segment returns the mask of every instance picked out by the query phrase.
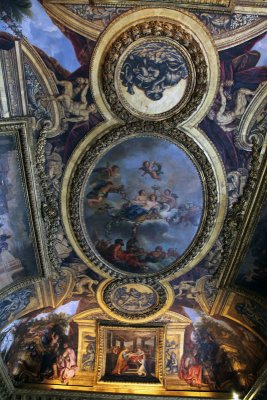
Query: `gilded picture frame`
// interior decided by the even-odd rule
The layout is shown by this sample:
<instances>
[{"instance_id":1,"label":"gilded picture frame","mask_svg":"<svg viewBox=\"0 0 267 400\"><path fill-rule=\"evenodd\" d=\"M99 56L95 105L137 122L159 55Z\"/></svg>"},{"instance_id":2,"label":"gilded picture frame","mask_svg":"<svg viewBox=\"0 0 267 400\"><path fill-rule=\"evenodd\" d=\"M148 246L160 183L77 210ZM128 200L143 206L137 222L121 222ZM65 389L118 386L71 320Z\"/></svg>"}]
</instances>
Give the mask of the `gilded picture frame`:
<instances>
[{"instance_id":1,"label":"gilded picture frame","mask_svg":"<svg viewBox=\"0 0 267 400\"><path fill-rule=\"evenodd\" d=\"M31 150L33 146L31 118L0 121L0 133L2 161L2 203L0 220L1 224L1 241L2 245L1 260L1 267L6 270L10 263L10 281L0 287L0 298L17 289L39 281L48 274L49 268L49 263L46 258L45 243L45 234L40 223L40 201L37 188L37 183L33 166L34 162ZM28 251L27 254L20 254L20 250L16 248L17 238L26 242ZM16 271L18 278L13 277Z\"/></svg>"},{"instance_id":2,"label":"gilded picture frame","mask_svg":"<svg viewBox=\"0 0 267 400\"><path fill-rule=\"evenodd\" d=\"M116 323L108 321L101 321L98 325L98 351L96 384L108 384L113 385L117 383L132 384L147 384L163 386L163 351L165 336L165 326L161 324L137 325L129 325Z\"/></svg>"}]
</instances>

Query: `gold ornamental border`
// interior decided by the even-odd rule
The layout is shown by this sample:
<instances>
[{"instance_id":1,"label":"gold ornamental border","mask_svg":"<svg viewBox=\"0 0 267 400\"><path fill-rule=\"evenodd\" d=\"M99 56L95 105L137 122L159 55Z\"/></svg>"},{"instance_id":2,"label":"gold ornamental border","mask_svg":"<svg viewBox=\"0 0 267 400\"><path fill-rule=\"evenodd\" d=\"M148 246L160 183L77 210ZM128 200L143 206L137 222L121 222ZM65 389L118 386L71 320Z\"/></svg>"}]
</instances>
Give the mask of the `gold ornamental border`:
<instances>
[{"instance_id":1,"label":"gold ornamental border","mask_svg":"<svg viewBox=\"0 0 267 400\"><path fill-rule=\"evenodd\" d=\"M74 0L43 0L42 5L49 16L59 24L67 27L92 41L97 41L104 28L98 21L90 21L76 14L68 9L67 6L74 5ZM249 0L244 1L240 0L234 0L229 4L228 8L212 0L203 1L199 0L189 0L177 1L174 0L170 1L164 1L165 7L172 7L176 9L189 10L193 12L219 13L223 16L223 12L228 11L241 14L255 14L263 17L267 15L265 0L261 1ZM230 48L253 38L265 32L267 28L267 19L262 20L231 31L214 36L214 41L218 50L222 50ZM137 7L157 7L162 5L162 2L156 1L136 0L132 1L126 0L121 1L117 0L95 0L93 6L100 7L117 7L115 8L125 7L126 11L129 7L132 11ZM75 0L75 5L89 5L88 0Z\"/></svg>"},{"instance_id":2,"label":"gold ornamental border","mask_svg":"<svg viewBox=\"0 0 267 400\"><path fill-rule=\"evenodd\" d=\"M149 280L147 283L146 279L138 278L129 279L125 279L116 281L111 279L103 281L99 286L96 295L98 303L103 310L105 312L113 318L121 322L132 323L136 324L149 322L159 317L167 311L171 306L174 300L174 296L173 291L171 286L165 282L163 285L159 283ZM111 289L117 290L115 289L126 284L132 284L134 283L139 284L147 287L157 294L157 304L153 306L147 311L135 312L134 314L130 312L121 312L116 308L112 302L108 305L105 299L105 293ZM158 292L160 288L161 291L165 291L165 296Z\"/></svg>"},{"instance_id":3,"label":"gold ornamental border","mask_svg":"<svg viewBox=\"0 0 267 400\"><path fill-rule=\"evenodd\" d=\"M227 205L226 185L225 172L215 149L205 137L196 129L198 136L194 137L178 130L164 131L158 134L148 129L135 129L125 126L118 129L111 130L107 128L101 136L99 132L101 127L97 127L77 148L67 167L63 178L61 204L62 218L68 238L77 254L90 268L105 277L125 277L126 273L109 264L94 252L85 236L81 222L81 195L86 178L97 158L120 141L124 141L131 137L152 136L167 140L173 143L184 150L194 163L202 181L204 198L204 210L201 224L193 241L178 262L173 264L159 273L154 273L147 276L165 281L177 277L190 270L207 254L219 234L222 227ZM189 132L194 130L190 128Z\"/></svg>"},{"instance_id":4,"label":"gold ornamental border","mask_svg":"<svg viewBox=\"0 0 267 400\"><path fill-rule=\"evenodd\" d=\"M0 137L10 137L14 138L16 155L21 182L26 211L26 216L29 227L29 233L32 243L32 247L35 259L35 265L30 274L25 273L24 277L20 280L16 280L4 287L0 291L0 299L2 299L16 290L24 288L31 284L36 284L50 275L51 267L47 255L47 244L45 230L40 222L41 208L41 200L38 191L38 184L36 176L36 171L34 166L33 149L33 140L31 136L33 131L33 119L28 117L8 119L0 119Z\"/></svg>"},{"instance_id":5,"label":"gold ornamental border","mask_svg":"<svg viewBox=\"0 0 267 400\"><path fill-rule=\"evenodd\" d=\"M120 114L115 114L113 110L111 111L103 89L103 76L102 72L105 65L105 60L109 52L122 34L127 34L127 30L133 30L136 25L144 25L150 23L162 25L177 26L177 31L181 30L181 36L185 43L192 38L193 42L197 44L207 67L205 71L205 82L201 86L205 85L205 92L202 99L198 103L193 112L189 113L184 124L193 126L200 122L209 110L216 95L219 81L219 59L214 40L205 25L195 16L187 11L168 8L144 8L144 7L129 11L117 17L104 31L96 45L92 58L90 69L90 76L92 95L101 114L106 120L115 119L121 123ZM199 87L196 83L196 91ZM155 36L156 39L162 36ZM190 49L188 51L190 55Z\"/></svg>"},{"instance_id":6,"label":"gold ornamental border","mask_svg":"<svg viewBox=\"0 0 267 400\"><path fill-rule=\"evenodd\" d=\"M207 86L208 68L203 52L198 43L191 34L178 23L174 24L169 22L158 21L153 18L148 21L132 26L122 33L112 45L105 58L102 77L103 85L103 92L107 101L115 115L119 115L121 119L128 123L134 122L140 119L157 121L168 119L175 127L194 113L202 101L208 88ZM119 81L120 80L119 71L124 61L133 48L147 41L151 43L164 42L177 49L183 57L189 71L189 75L185 91L180 101L168 110L157 114L149 114L138 110L126 100L119 90L120 86Z\"/></svg>"}]
</instances>

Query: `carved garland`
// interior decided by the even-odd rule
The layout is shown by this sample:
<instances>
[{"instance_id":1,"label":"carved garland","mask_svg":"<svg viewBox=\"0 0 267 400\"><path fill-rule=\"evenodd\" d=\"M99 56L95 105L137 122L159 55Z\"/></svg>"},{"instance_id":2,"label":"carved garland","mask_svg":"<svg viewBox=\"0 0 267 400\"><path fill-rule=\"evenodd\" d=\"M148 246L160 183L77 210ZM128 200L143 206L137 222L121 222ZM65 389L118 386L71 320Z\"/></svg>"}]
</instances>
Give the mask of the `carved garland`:
<instances>
[{"instance_id":1,"label":"carved garland","mask_svg":"<svg viewBox=\"0 0 267 400\"><path fill-rule=\"evenodd\" d=\"M45 166L45 149L47 137L47 134L50 130L52 126L52 121L48 120L42 120L38 122L40 123L39 137L37 141L36 150L36 168L39 179L42 192L42 212L46 230L48 256L53 269L56 271L59 271L60 261L55 252L54 241L56 235L58 231L59 221L58 203L56 198L51 190L48 177L46 173Z\"/></svg>"},{"instance_id":2,"label":"carved garland","mask_svg":"<svg viewBox=\"0 0 267 400\"><path fill-rule=\"evenodd\" d=\"M84 234L80 219L80 198L84 182L88 174L88 171L99 155L100 155L111 145L130 136L136 136L140 135L140 128L133 130L133 126L124 126L109 133L98 139L85 154L75 170L70 188L71 196L69 202L69 212L72 228L80 247L89 260L93 263L95 267L104 273L114 278L118 278L127 274L118 271L112 266L104 262L90 247ZM198 169L203 175L202 180L204 187L204 195L205 201L204 208L206 212L203 217L202 227L187 252L182 259L172 265L169 269L162 272L149 275L158 277L156 279L162 279L180 270L183 270L196 256L201 250L210 236L212 230L216 219L218 198L216 181L212 167L205 154L201 149L191 138L181 131L173 129L163 138L173 141L176 145L181 144L194 159ZM152 131L145 131L149 135L155 136L155 129ZM145 284L145 280L140 282Z\"/></svg>"},{"instance_id":3,"label":"carved garland","mask_svg":"<svg viewBox=\"0 0 267 400\"><path fill-rule=\"evenodd\" d=\"M141 278L127 278L115 281L110 284L104 289L103 294L103 299L108 308L112 311L118 315L130 320L137 319L143 319L158 312L166 303L167 299L167 295L166 291L163 286L159 283L150 278L145 279ZM114 306L112 299L112 292L123 285L128 284L134 284L139 284L146 285L152 288L157 293L158 299L158 303L152 306L146 311L131 313L133 312L125 312L121 310Z\"/></svg>"},{"instance_id":4,"label":"carved garland","mask_svg":"<svg viewBox=\"0 0 267 400\"><path fill-rule=\"evenodd\" d=\"M151 37L156 39L163 38L169 38L180 44L189 54L194 65L196 76L196 86L186 106L178 113L170 117L176 125L187 119L197 108L201 101L207 89L207 65L202 51L199 45L193 37L180 26L168 22L152 21L135 25L122 34L113 44L105 59L102 77L103 79L103 90L113 112L127 123L139 120L125 109L119 100L116 92L114 80L115 71L120 57L125 51L127 47L140 38ZM168 118L168 112L160 114L163 118Z\"/></svg>"}]
</instances>

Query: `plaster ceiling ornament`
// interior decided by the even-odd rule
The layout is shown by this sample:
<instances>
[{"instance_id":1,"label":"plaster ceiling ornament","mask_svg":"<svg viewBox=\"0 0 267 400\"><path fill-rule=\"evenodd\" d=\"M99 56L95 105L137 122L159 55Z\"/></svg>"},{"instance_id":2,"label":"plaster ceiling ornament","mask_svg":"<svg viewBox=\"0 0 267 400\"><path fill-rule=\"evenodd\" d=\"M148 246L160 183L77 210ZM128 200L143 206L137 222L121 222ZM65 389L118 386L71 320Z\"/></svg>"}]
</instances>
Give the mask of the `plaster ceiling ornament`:
<instances>
[{"instance_id":1,"label":"plaster ceiling ornament","mask_svg":"<svg viewBox=\"0 0 267 400\"><path fill-rule=\"evenodd\" d=\"M200 101L205 88L205 64L200 62L196 72L194 65L188 52L174 40L164 37L155 38L157 33L166 35L165 27L152 23L145 23L141 26L136 26L117 40L107 58L106 65L103 72L104 84L104 90L110 104L115 113L125 120L131 120L127 112L138 118L157 120L164 119L176 114L182 118L180 112L186 105L194 92L196 81L196 74L198 79L198 89L203 86L199 97ZM137 39L139 35L139 28L144 36L132 42L130 35ZM121 47L125 49L117 61L117 50L121 53ZM174 36L170 29L174 28L170 24L169 29L170 37ZM124 111L118 103L118 98L120 103L125 109ZM113 74L114 66L116 66L114 76ZM203 67L202 74L198 73ZM152 35L146 37L146 33Z\"/></svg>"},{"instance_id":2,"label":"plaster ceiling ornament","mask_svg":"<svg viewBox=\"0 0 267 400\"><path fill-rule=\"evenodd\" d=\"M196 126L210 106L216 93L218 74L217 54L210 35L204 26L193 15L182 11L151 8L128 12L116 19L112 25L106 29L96 47L90 69L92 94L99 109L106 121L95 128L76 149L65 171L62 187L62 213L67 235L73 248L85 263L102 276L123 279L123 287L113 287L117 283L105 284L98 289L98 300L106 312L112 313L114 318L142 322L162 314L173 297L169 295L168 286L155 285L156 280L164 280L178 276L193 268L208 252L220 232L226 209L226 187L224 170L215 149ZM144 308L131 309L115 303L116 290L126 290L126 294L131 291L131 281L138 277L141 294L146 290L148 276L151 285L147 292L154 300ZM175 127L183 122L180 130Z\"/></svg>"},{"instance_id":3,"label":"plaster ceiling ornament","mask_svg":"<svg viewBox=\"0 0 267 400\"><path fill-rule=\"evenodd\" d=\"M196 115L198 122L207 110L215 96L219 74L218 55L211 35L206 28L193 14L180 10L157 8L141 8L136 10L131 10L119 16L105 30L98 41L93 55L90 69L92 93L101 113L106 116L111 110L114 116L128 123L136 122L141 120L154 121L171 120L174 125L186 121L193 120ZM201 104L201 113L199 109Z\"/></svg>"},{"instance_id":4,"label":"plaster ceiling ornament","mask_svg":"<svg viewBox=\"0 0 267 400\"><path fill-rule=\"evenodd\" d=\"M161 21L149 21L132 26L118 37L113 44L106 57L103 72L103 89L107 100L113 112L125 121L132 122L139 118L147 120L161 120L173 117L176 123L183 121L196 110L203 98L207 88L207 62L199 44L192 34L183 28L180 24Z\"/></svg>"},{"instance_id":5,"label":"plaster ceiling ornament","mask_svg":"<svg viewBox=\"0 0 267 400\"><path fill-rule=\"evenodd\" d=\"M142 319L142 323L151 321L160 316L169 309L173 301L173 292L170 286L166 283L162 284L149 279L138 278L127 278L102 282L98 289L97 296L98 302L106 313L123 322L131 321L133 323L138 323Z\"/></svg>"}]
</instances>

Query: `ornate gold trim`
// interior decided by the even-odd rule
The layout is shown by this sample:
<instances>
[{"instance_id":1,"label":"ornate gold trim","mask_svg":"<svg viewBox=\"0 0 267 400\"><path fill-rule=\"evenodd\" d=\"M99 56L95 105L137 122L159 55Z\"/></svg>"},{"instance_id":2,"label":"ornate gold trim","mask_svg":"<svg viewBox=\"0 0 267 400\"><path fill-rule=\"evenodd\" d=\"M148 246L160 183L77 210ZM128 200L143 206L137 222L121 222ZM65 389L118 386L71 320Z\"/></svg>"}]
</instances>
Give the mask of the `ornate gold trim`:
<instances>
[{"instance_id":1,"label":"ornate gold trim","mask_svg":"<svg viewBox=\"0 0 267 400\"><path fill-rule=\"evenodd\" d=\"M165 279L169 276L173 277L178 276L193 268L203 257L210 248L217 237L222 224L226 208L226 199L224 174L217 174L220 170L220 162L211 164L206 154L210 154L209 151L214 149L208 145L203 153L204 137L199 139L202 141L201 146L184 133L174 130L166 134L156 134L156 133L144 128L144 133L140 133L137 129L131 130L125 126L112 133L108 132L103 136L94 142L91 134L88 140L88 145L79 146L80 159L77 167L71 162L70 167L70 171L67 167L66 174L63 179L68 179L67 183L62 185L69 188L62 195L62 208L68 217L63 219L66 229L68 235L72 245L78 253L92 269L104 276L109 276L117 277L126 275L123 272L106 265L91 249L88 244L80 224L80 217L79 204L80 192L83 187L85 178L96 158L106 149L113 146L120 141L125 140L130 137L151 136L161 137L172 142L185 150L197 165L205 190L205 212L203 218L201 227L196 238L193 243L198 245L193 248L193 244L179 261L162 273L154 274L158 279ZM70 177L72 184L68 185ZM206 237L209 240L205 243ZM87 155L83 157L83 152ZM217 218L219 214L222 218Z\"/></svg>"},{"instance_id":2,"label":"ornate gold trim","mask_svg":"<svg viewBox=\"0 0 267 400\"><path fill-rule=\"evenodd\" d=\"M267 105L267 82L263 82L260 86L255 95L242 116L238 129L238 133L235 139L235 142L238 147L247 151L251 151L253 146L252 139L256 140L258 145L262 147L264 140L267 140L260 131L250 135L250 131L252 127L252 125L255 121L255 116L261 114L259 113L263 110L261 109Z\"/></svg>"},{"instance_id":3,"label":"ornate gold trim","mask_svg":"<svg viewBox=\"0 0 267 400\"><path fill-rule=\"evenodd\" d=\"M225 35L220 36L222 37L215 38L215 41L217 48L219 51L227 49L231 47L236 46L253 38L265 32L267 28L267 21L265 18L264 20L259 22L255 25L246 27L242 30L238 31L230 31L227 36ZM267 8L265 12L267 13ZM229 34L232 33L232 35Z\"/></svg>"},{"instance_id":4,"label":"ornate gold trim","mask_svg":"<svg viewBox=\"0 0 267 400\"><path fill-rule=\"evenodd\" d=\"M196 110L204 95L207 88L207 67L202 52L198 43L181 26L159 21L149 20L141 24L134 25L118 37L116 41L112 43L111 49L105 58L102 78L103 82L103 91L112 111L122 119L128 123L134 122L137 118L141 119L158 121L172 117L173 123L176 125L180 122L186 119ZM137 46L147 41L155 43L158 42L164 42L177 49L182 55L187 65L189 74L186 89L184 94L180 101L170 109L164 112L156 114L148 114L134 108L125 98L121 91L119 82L120 78L120 70L128 54Z\"/></svg>"},{"instance_id":5,"label":"ornate gold trim","mask_svg":"<svg viewBox=\"0 0 267 400\"><path fill-rule=\"evenodd\" d=\"M49 16L59 22L61 25L66 26L75 32L91 40L96 41L103 29L102 30L98 24L89 22L70 11L62 5L62 1L59 3L53 3L49 0L45 0L42 4ZM72 2L69 4L73 4L73 0Z\"/></svg>"},{"instance_id":6,"label":"ornate gold trim","mask_svg":"<svg viewBox=\"0 0 267 400\"><path fill-rule=\"evenodd\" d=\"M46 90L49 95L54 95L59 93L55 82L50 71L46 66L44 62L35 49L25 38L22 38L21 45L22 51L25 56L26 60L28 60L31 65L32 69L36 72L38 76ZM51 138L56 136L62 133L61 124L61 120L64 116L63 108L56 102L53 101L48 103L48 108L52 115L52 121L53 123L47 133L47 137Z\"/></svg>"},{"instance_id":7,"label":"ornate gold trim","mask_svg":"<svg viewBox=\"0 0 267 400\"><path fill-rule=\"evenodd\" d=\"M132 28L136 25L146 24L150 21L157 21L157 24L167 24L181 27L186 33L186 35L190 35L200 48L206 64L210 67L207 70L207 77L204 84L207 90L202 99L196 99L196 103L194 106L200 105L195 112L190 114L191 109L186 116L187 120L184 124L194 126L205 116L213 101L216 95L219 79L219 60L213 38L205 26L201 23L197 17L183 10L164 8L140 8L128 11L116 18L106 29L98 41L93 54L90 69L90 76L92 93L99 110L103 116L107 120L111 119L110 108L103 91L102 76L103 61L112 45L117 41L121 34ZM184 37L185 44L189 36ZM118 114L116 118L118 119L121 116ZM181 39L183 42L183 37L181 34ZM190 49L188 51L190 55Z\"/></svg>"},{"instance_id":8,"label":"ornate gold trim","mask_svg":"<svg viewBox=\"0 0 267 400\"><path fill-rule=\"evenodd\" d=\"M165 4L168 6L187 8L194 9L211 9L217 11L231 11L234 9L235 1L237 0L180 0L182 1L174 0L166 0ZM144 6L157 6L162 5L162 1L158 0L95 0L93 5L100 6L110 6L125 7ZM54 4L60 4L64 2L64 4L73 4L73 0L45 0L49 3ZM78 4L88 4L88 0L76 0L75 3Z\"/></svg>"},{"instance_id":9,"label":"ornate gold trim","mask_svg":"<svg viewBox=\"0 0 267 400\"><path fill-rule=\"evenodd\" d=\"M173 291L170 285L166 283L162 284L153 281L140 278L126 278L116 281L111 279L103 281L99 286L97 292L97 302L104 311L113 318L121 322L129 322L135 324L149 322L159 317L169 309L174 300ZM134 313L129 313L121 311L114 306L110 297L110 290L111 290L126 284L138 284L146 286L154 291L158 296L157 303L147 311L136 312Z\"/></svg>"},{"instance_id":10,"label":"ornate gold trim","mask_svg":"<svg viewBox=\"0 0 267 400\"><path fill-rule=\"evenodd\" d=\"M252 167L250 173L248 182L244 193L239 202L234 205L234 210L228 221L229 226L224 229L229 230L226 234L227 240L231 241L231 245L229 242L229 253L224 261L227 265L220 271L221 275L219 279L219 283L220 287L226 287L233 283L238 273L238 267L245 254L247 248L252 237L256 224L258 218L267 193L267 183L266 179L267 173L267 152L265 152L260 160L259 146L254 144L253 155Z\"/></svg>"},{"instance_id":11,"label":"ornate gold trim","mask_svg":"<svg viewBox=\"0 0 267 400\"><path fill-rule=\"evenodd\" d=\"M266 385L267 379L267 365L265 369L263 372L258 378L252 387L249 391L245 396L243 400L251 400L260 393L260 392L264 385Z\"/></svg>"}]
</instances>

